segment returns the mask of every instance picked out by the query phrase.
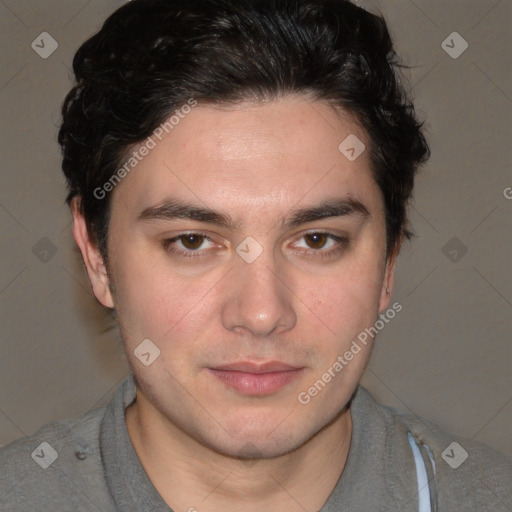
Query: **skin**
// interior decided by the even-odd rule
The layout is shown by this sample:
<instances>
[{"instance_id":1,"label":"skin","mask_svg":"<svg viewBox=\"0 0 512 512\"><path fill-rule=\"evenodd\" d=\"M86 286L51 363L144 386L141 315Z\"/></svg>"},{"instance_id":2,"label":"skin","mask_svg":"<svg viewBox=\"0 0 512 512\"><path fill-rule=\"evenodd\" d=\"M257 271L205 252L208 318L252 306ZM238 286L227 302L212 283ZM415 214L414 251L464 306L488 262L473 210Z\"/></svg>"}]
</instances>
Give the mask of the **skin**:
<instances>
[{"instance_id":1,"label":"skin","mask_svg":"<svg viewBox=\"0 0 512 512\"><path fill-rule=\"evenodd\" d=\"M369 343L306 406L298 402L298 394L309 389L349 348L354 339L391 305L386 287L392 289L395 257L386 260L384 206L381 192L371 176L368 150L351 163L338 149L340 142L353 133L369 147L367 136L355 120L324 103L305 97L288 96L269 103L246 103L233 106L197 106L137 166L113 191L109 241L109 273L87 231L76 201L72 206L75 239L81 250L94 293L103 305L116 309L129 363L137 380L137 399L125 412L128 431L137 454L156 489L175 511L319 511L336 485L346 463L353 428L348 403L367 364L373 343ZM245 396L210 374L206 369L235 361L272 361L284 362L303 369L299 377L276 392L265 396ZM171 198L227 213L235 224L231 228L189 219L137 219L142 211ZM355 214L325 218L289 228L280 223L295 209L314 206L332 198L357 199L368 209L368 217ZM162 352L150 366L144 366L133 353L143 339L150 339ZM264 250L253 263L246 263L235 250L250 235ZM190 232L202 232L210 238L174 241L169 247L199 255L191 259L168 251L162 241ZM328 237L311 237L311 233L326 232L351 240L345 247Z\"/></svg>"}]
</instances>

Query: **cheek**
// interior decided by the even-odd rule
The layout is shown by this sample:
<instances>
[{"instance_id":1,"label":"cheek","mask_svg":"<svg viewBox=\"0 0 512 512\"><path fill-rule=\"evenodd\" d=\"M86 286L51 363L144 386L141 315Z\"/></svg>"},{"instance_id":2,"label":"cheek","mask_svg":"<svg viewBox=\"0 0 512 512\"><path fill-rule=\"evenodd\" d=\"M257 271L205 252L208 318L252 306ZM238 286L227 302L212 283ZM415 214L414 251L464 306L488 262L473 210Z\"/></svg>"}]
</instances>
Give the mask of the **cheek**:
<instances>
[{"instance_id":1,"label":"cheek","mask_svg":"<svg viewBox=\"0 0 512 512\"><path fill-rule=\"evenodd\" d=\"M149 338L164 346L171 339L176 340L193 334L211 306L211 295L207 292L213 289L219 278L215 274L186 279L175 274L169 266L161 263L145 264L150 261L149 256L141 254L118 262L115 275L115 299L119 322L124 333L127 344L136 344L139 339Z\"/></svg>"},{"instance_id":2,"label":"cheek","mask_svg":"<svg viewBox=\"0 0 512 512\"><path fill-rule=\"evenodd\" d=\"M317 291L311 302L310 311L304 310L302 328L307 338L315 340L314 344L318 352L323 353L324 365L332 359L348 350L352 342L367 328L373 325L377 317L377 307L373 305L373 296L370 300L368 293L364 294L366 298L362 297L360 293L356 294L353 289L335 289L331 288L324 294L319 296Z\"/></svg>"},{"instance_id":3,"label":"cheek","mask_svg":"<svg viewBox=\"0 0 512 512\"><path fill-rule=\"evenodd\" d=\"M366 260L355 258L346 265L341 266L338 271L320 280L316 278L305 280L300 287L302 296L307 298L305 302L316 316L321 319L333 334L338 335L348 334L372 324L376 320L378 313L378 304L382 283L384 267L376 262L374 258Z\"/></svg>"}]
</instances>

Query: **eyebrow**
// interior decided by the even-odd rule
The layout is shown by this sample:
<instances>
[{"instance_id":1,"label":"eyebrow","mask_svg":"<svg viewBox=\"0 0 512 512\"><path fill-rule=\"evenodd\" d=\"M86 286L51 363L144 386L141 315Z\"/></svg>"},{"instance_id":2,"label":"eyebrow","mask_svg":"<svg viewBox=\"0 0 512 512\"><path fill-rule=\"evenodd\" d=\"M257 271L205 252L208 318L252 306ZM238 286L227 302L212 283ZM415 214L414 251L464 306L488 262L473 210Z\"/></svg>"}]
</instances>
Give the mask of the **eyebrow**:
<instances>
[{"instance_id":1,"label":"eyebrow","mask_svg":"<svg viewBox=\"0 0 512 512\"><path fill-rule=\"evenodd\" d=\"M232 230L240 230L240 223L235 223L229 215L218 211L201 206L182 202L175 199L168 199L156 205L145 208L137 217L137 221L168 220L181 219L194 220L205 223L209 223ZM371 216L369 211L363 203L351 197L327 200L315 206L292 210L285 218L278 219L280 227L296 227L306 223L333 217L359 216L365 219Z\"/></svg>"}]
</instances>

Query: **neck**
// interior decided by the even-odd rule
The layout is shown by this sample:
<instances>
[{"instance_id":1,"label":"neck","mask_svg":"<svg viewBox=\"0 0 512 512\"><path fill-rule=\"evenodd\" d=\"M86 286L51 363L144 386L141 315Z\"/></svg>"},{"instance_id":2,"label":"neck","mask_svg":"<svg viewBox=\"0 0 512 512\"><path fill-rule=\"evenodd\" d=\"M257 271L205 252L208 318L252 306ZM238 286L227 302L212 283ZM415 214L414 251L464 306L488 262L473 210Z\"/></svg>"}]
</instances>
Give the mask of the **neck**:
<instances>
[{"instance_id":1,"label":"neck","mask_svg":"<svg viewBox=\"0 0 512 512\"><path fill-rule=\"evenodd\" d=\"M221 512L268 509L278 512L302 512L306 510L320 510L332 492L345 466L349 450L352 428L350 409L343 410L334 420L301 446L290 453L271 459L241 460L221 454L205 446L161 416L143 394L137 389L137 399L126 411L126 422L129 435L139 459L153 485L168 505L176 511Z\"/></svg>"}]
</instances>

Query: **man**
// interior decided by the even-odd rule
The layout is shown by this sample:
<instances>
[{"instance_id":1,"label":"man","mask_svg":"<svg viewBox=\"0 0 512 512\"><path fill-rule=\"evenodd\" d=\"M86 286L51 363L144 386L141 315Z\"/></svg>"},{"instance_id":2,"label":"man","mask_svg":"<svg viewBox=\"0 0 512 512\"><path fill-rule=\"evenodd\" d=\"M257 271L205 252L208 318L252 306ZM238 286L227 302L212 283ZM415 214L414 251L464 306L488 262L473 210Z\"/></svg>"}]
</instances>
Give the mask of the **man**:
<instances>
[{"instance_id":1,"label":"man","mask_svg":"<svg viewBox=\"0 0 512 512\"><path fill-rule=\"evenodd\" d=\"M378 405L358 383L369 360L378 322L402 306L391 302L395 263L402 241L409 236L406 208L418 166L428 158L428 145L398 79L396 59L385 21L344 0L134 0L111 15L100 32L81 47L73 60L77 83L65 100L59 140L63 148L63 169L68 182L73 229L95 296L102 305L115 310L132 372L108 406L44 427L32 436L16 441L1 450L0 504L1 510L238 511L503 511L512 509L512 462L480 443L457 438L431 423ZM446 450L456 461L449 466L441 455Z\"/></svg>"}]
</instances>

